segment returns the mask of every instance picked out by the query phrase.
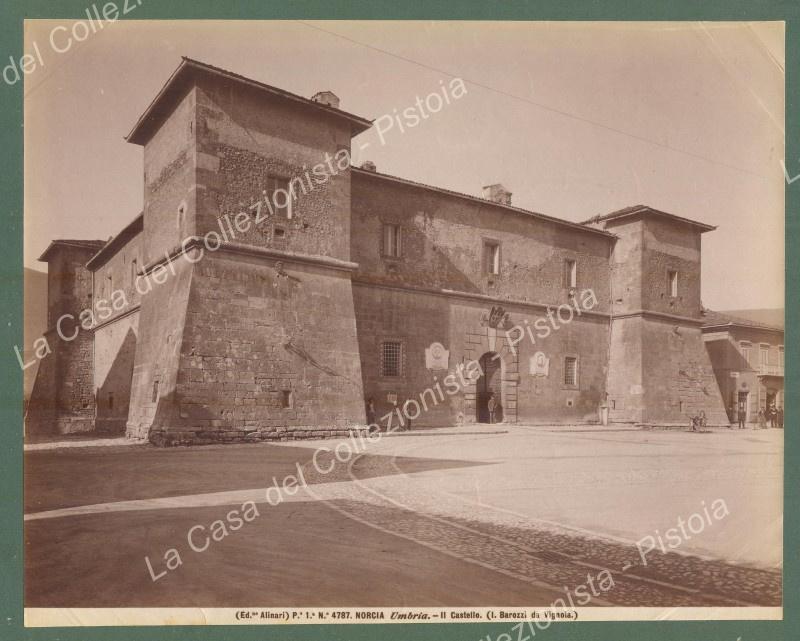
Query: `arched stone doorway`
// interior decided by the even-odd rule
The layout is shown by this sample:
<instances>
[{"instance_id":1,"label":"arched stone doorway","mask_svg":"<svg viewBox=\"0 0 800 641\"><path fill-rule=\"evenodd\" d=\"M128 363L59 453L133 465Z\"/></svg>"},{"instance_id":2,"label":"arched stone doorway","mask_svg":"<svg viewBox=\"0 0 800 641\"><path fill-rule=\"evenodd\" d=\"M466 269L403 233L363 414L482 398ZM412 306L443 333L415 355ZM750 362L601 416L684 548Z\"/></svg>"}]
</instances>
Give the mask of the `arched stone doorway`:
<instances>
[{"instance_id":1,"label":"arched stone doorway","mask_svg":"<svg viewBox=\"0 0 800 641\"><path fill-rule=\"evenodd\" d=\"M476 421L480 423L488 423L490 419L488 408L488 402L490 394L494 394L497 405L494 418L494 422L501 422L503 418L502 375L502 358L495 352L487 352L480 357L479 362L482 373L476 382Z\"/></svg>"}]
</instances>

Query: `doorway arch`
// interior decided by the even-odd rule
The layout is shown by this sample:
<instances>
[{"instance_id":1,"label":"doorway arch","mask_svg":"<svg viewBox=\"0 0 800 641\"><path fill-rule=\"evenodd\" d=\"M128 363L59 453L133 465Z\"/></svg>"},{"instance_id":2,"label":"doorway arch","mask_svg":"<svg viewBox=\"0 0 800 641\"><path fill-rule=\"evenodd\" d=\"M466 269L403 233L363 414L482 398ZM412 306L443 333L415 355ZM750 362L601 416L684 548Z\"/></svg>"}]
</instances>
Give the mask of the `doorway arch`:
<instances>
[{"instance_id":1,"label":"doorway arch","mask_svg":"<svg viewBox=\"0 0 800 641\"><path fill-rule=\"evenodd\" d=\"M491 351L483 354L479 360L481 374L476 382L476 423L489 423L490 419L488 408L489 397L492 393L497 404L494 418L494 422L502 422L503 418L502 370L502 359L498 353Z\"/></svg>"}]
</instances>

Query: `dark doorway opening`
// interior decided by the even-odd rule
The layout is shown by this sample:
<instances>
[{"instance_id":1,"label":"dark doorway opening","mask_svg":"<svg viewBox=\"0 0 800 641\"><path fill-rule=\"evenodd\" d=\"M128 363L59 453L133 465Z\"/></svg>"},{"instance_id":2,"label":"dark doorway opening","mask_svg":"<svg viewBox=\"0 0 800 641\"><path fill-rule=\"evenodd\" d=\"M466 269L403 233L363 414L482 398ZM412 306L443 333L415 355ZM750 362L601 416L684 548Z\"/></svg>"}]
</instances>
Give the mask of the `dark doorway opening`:
<instances>
[{"instance_id":1,"label":"dark doorway opening","mask_svg":"<svg viewBox=\"0 0 800 641\"><path fill-rule=\"evenodd\" d=\"M476 421L482 423L490 423L490 416L488 406L490 394L494 394L496 405L494 417L494 423L503 421L502 392L502 380L501 361L499 355L494 352L487 352L480 358L479 362L482 374L478 379L476 385Z\"/></svg>"},{"instance_id":2,"label":"dark doorway opening","mask_svg":"<svg viewBox=\"0 0 800 641\"><path fill-rule=\"evenodd\" d=\"M738 392L738 411L744 413L745 421L749 420L749 392Z\"/></svg>"}]
</instances>

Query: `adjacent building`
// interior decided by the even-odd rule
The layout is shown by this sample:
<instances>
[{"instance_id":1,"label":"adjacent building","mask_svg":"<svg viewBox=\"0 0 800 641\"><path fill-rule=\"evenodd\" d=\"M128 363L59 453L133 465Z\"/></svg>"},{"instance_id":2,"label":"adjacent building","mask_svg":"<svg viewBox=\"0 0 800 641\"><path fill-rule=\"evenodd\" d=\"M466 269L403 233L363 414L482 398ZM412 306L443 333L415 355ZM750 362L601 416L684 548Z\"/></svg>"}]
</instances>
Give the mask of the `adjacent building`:
<instances>
[{"instance_id":1,"label":"adjacent building","mask_svg":"<svg viewBox=\"0 0 800 641\"><path fill-rule=\"evenodd\" d=\"M487 421L490 394L499 402L497 418L511 423L597 423L606 407L612 421L679 426L703 410L712 424L727 424L725 402L706 350L705 317L700 299L701 236L714 227L640 204L578 224L513 206L508 189L491 183L479 198L381 173L372 163L350 167L351 139L371 127L371 121L341 110L335 94L325 90L308 99L185 57L126 138L144 149L144 210L110 241L54 241L42 257L51 272L49 335L55 357L42 360L28 416L28 432L101 429L159 443L202 442L338 435L365 428L369 400L379 420L405 406L414 426L451 425ZM78 324L80 340L57 338Z\"/></svg>"},{"instance_id":2,"label":"adjacent building","mask_svg":"<svg viewBox=\"0 0 800 641\"><path fill-rule=\"evenodd\" d=\"M745 408L747 422L757 423L759 411L766 412L771 407L784 409L784 330L782 325L772 324L722 313L708 312L706 323L703 327L703 335L720 391L732 421L739 406Z\"/></svg>"}]
</instances>

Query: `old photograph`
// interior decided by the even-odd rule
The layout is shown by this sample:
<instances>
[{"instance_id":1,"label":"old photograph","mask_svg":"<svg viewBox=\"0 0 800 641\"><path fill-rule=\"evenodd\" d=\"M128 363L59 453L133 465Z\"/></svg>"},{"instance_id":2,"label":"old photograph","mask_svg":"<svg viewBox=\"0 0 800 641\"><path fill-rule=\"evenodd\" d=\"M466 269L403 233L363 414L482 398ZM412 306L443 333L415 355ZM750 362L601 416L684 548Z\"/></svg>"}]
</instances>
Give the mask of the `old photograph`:
<instances>
[{"instance_id":1,"label":"old photograph","mask_svg":"<svg viewBox=\"0 0 800 641\"><path fill-rule=\"evenodd\" d=\"M161 21L138 19L136 1L92 5L76 20L25 20L24 56L5 59L3 83L24 85L24 343L14 347L24 386L24 602L26 626L500 622L531 635L550 626L589 620L779 620L783 617L784 293L784 191L790 178L784 157L784 26L782 22Z\"/></svg>"}]
</instances>

